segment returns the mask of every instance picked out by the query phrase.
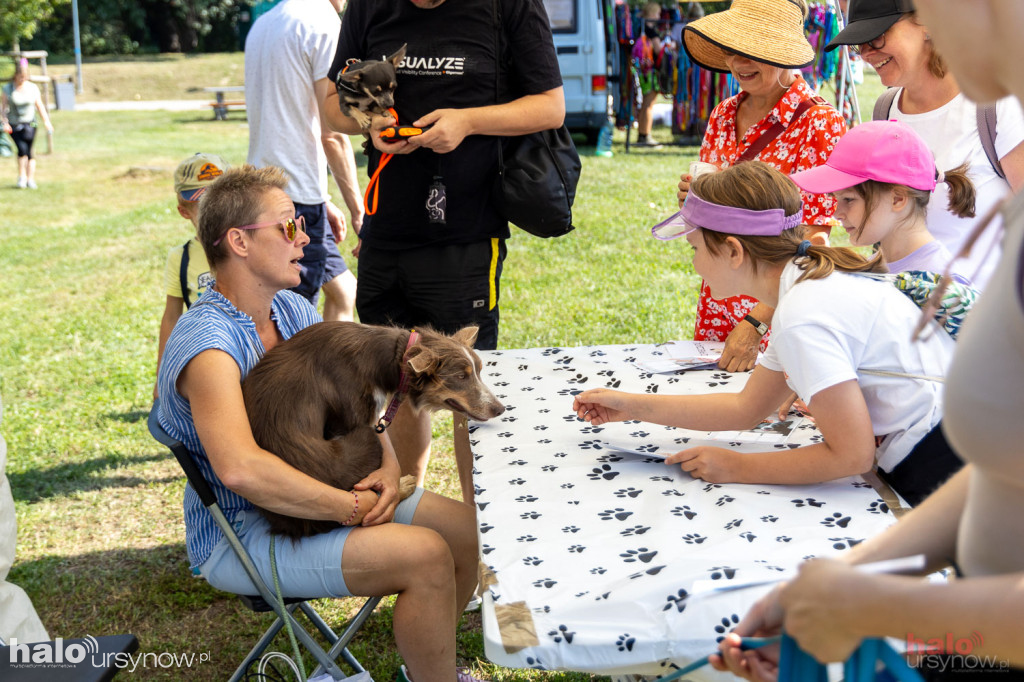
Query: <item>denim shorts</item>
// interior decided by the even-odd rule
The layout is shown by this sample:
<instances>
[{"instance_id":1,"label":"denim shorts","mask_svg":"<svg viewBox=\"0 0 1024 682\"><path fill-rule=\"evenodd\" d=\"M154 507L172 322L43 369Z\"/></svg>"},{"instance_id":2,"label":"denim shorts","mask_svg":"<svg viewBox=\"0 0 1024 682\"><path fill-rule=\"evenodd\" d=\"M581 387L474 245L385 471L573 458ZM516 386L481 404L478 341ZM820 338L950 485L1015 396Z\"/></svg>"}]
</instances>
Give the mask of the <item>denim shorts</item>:
<instances>
[{"instance_id":1,"label":"denim shorts","mask_svg":"<svg viewBox=\"0 0 1024 682\"><path fill-rule=\"evenodd\" d=\"M303 538L293 542L290 538L278 536L275 546L277 570L283 597L317 598L353 596L346 585L341 567L342 554L345 541L354 527L343 527L329 532ZM235 594L254 595L258 593L226 538L222 538L214 548L209 558L197 570L214 588ZM273 582L269 552L271 535L268 522L254 509L238 512L234 525L243 545L250 555L261 577L273 592ZM410 525L424 491L423 487L417 487L414 493L397 505L393 522Z\"/></svg>"},{"instance_id":2,"label":"denim shorts","mask_svg":"<svg viewBox=\"0 0 1024 682\"><path fill-rule=\"evenodd\" d=\"M316 305L321 287L346 271L348 267L340 253L327 218L325 204L312 205L295 204L296 216L302 216L305 220L305 230L311 241L303 248L303 256L299 262L301 269L301 285L291 289Z\"/></svg>"}]
</instances>

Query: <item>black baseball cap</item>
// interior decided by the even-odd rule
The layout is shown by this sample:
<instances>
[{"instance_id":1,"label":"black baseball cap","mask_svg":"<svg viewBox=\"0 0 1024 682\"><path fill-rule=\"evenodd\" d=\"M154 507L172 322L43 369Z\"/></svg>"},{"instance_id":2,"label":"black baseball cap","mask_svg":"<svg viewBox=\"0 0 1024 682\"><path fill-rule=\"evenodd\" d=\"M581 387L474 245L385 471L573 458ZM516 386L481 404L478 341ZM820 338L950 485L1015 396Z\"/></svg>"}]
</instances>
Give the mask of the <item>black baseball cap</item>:
<instances>
[{"instance_id":1,"label":"black baseball cap","mask_svg":"<svg viewBox=\"0 0 1024 682\"><path fill-rule=\"evenodd\" d=\"M902 15L915 10L912 0L849 0L848 25L826 45L825 50L830 51L842 45L859 45L867 43L879 37L900 19Z\"/></svg>"}]
</instances>

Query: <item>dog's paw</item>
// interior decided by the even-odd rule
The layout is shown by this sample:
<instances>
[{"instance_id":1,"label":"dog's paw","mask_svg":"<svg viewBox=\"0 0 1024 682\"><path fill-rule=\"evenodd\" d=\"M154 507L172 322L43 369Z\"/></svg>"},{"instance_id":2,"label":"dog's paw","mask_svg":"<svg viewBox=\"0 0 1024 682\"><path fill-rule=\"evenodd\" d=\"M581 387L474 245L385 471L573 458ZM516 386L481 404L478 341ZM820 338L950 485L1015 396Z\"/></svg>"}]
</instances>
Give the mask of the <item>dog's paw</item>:
<instances>
[{"instance_id":1,"label":"dog's paw","mask_svg":"<svg viewBox=\"0 0 1024 682\"><path fill-rule=\"evenodd\" d=\"M411 475L405 475L400 478L398 490L399 498L403 500L409 497L416 490L416 477Z\"/></svg>"}]
</instances>

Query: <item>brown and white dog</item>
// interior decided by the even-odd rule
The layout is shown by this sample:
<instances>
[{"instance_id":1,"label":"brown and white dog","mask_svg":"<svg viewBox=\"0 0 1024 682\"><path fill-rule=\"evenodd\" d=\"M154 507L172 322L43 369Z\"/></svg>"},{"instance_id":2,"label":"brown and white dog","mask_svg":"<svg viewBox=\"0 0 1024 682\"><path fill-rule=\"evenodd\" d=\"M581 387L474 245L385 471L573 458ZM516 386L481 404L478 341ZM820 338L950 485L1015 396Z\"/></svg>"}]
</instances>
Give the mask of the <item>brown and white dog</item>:
<instances>
[{"instance_id":1,"label":"brown and white dog","mask_svg":"<svg viewBox=\"0 0 1024 682\"><path fill-rule=\"evenodd\" d=\"M410 331L394 327L369 326L351 322L322 322L304 329L266 353L242 383L243 396L256 442L304 473L340 489L347 490L381 466L382 448L374 428L388 398L398 391L405 373L408 401L415 410L451 410L481 422L502 414L505 408L480 379L481 361L472 348L478 328L468 327L448 336L421 328L410 345ZM340 526L336 522L299 519L261 509L273 532L295 538L328 531ZM403 497L411 493L415 483L403 479Z\"/></svg>"}]
</instances>

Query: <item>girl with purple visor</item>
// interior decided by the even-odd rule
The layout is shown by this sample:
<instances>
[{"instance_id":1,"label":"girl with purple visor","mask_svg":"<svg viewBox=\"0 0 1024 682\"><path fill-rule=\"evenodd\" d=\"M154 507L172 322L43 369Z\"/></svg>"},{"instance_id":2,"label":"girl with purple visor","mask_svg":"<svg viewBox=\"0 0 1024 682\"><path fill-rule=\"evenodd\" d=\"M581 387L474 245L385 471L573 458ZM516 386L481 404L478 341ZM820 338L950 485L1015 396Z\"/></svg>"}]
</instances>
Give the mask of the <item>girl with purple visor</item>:
<instances>
[{"instance_id":1,"label":"girl with purple visor","mask_svg":"<svg viewBox=\"0 0 1024 682\"><path fill-rule=\"evenodd\" d=\"M953 354L954 341L932 321L929 335L916 344L909 341L922 311L890 283L856 274L886 272L884 261L878 254L870 261L851 249L818 246L803 238L800 191L788 177L760 161L752 161L696 178L680 212L652 229L658 239L685 237L693 250L693 264L716 298L747 294L774 307L773 334L762 360L739 393L698 395L631 394L601 388L583 392L573 401L578 417L597 426L608 421L639 420L696 430L740 430L754 427L774 411L794 392L809 405L824 441L797 449L752 453L711 446L692 447L667 457L666 462L708 482L808 484L876 471L908 503L915 505L962 466L941 433L943 378Z\"/></svg>"}]
</instances>

